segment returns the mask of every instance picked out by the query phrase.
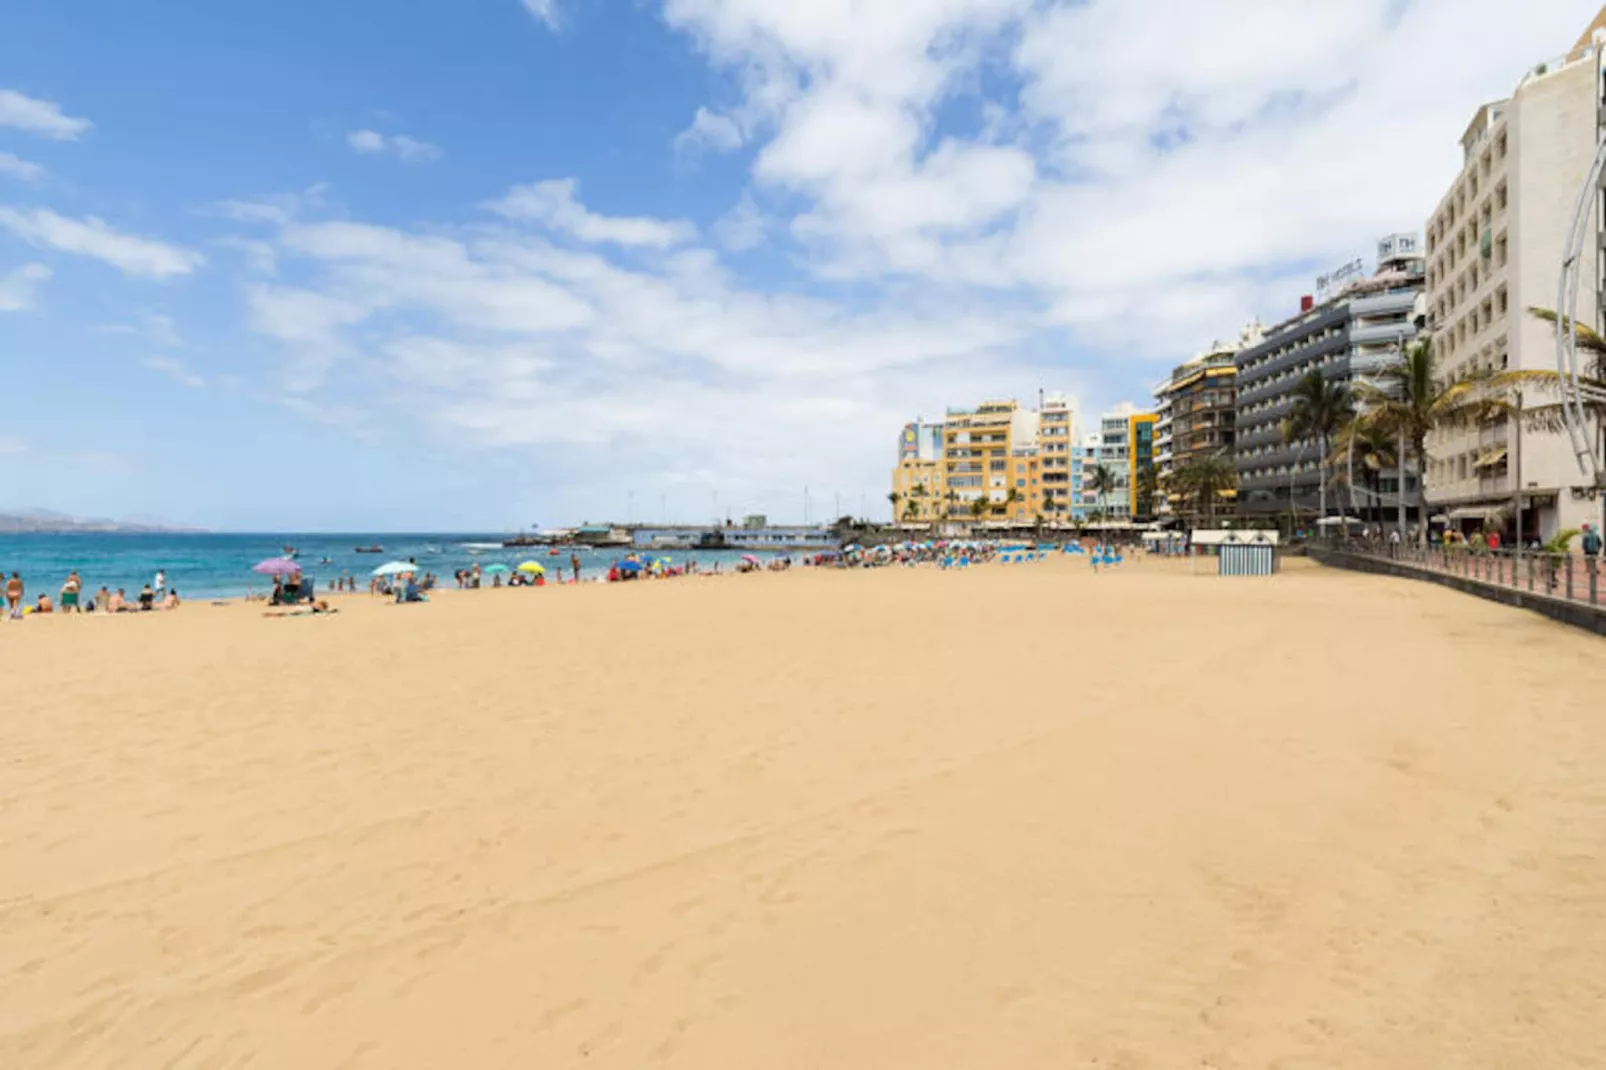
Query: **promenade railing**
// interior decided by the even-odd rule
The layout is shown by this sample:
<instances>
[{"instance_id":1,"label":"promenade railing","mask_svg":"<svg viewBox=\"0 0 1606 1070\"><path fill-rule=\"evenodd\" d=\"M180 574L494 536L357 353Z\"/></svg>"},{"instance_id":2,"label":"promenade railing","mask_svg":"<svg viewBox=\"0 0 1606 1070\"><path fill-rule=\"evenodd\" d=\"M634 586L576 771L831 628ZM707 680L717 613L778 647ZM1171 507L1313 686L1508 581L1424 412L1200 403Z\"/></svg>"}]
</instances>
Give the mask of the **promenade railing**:
<instances>
[{"instance_id":1,"label":"promenade railing","mask_svg":"<svg viewBox=\"0 0 1606 1070\"><path fill-rule=\"evenodd\" d=\"M1363 556L1496 587L1524 591L1589 606L1606 606L1606 570L1598 558L1568 553L1557 554L1531 550L1518 551L1438 545L1422 546L1353 538L1349 539L1326 539L1314 544L1330 551Z\"/></svg>"}]
</instances>

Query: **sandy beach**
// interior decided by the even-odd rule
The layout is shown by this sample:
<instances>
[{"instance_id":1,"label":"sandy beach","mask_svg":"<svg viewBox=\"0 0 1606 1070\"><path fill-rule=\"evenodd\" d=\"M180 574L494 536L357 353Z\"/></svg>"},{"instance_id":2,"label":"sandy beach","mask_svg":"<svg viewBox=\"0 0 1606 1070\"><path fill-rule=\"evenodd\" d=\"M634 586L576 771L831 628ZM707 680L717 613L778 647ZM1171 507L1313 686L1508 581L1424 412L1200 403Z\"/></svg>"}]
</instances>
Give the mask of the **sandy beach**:
<instances>
[{"instance_id":1,"label":"sandy beach","mask_svg":"<svg viewBox=\"0 0 1606 1070\"><path fill-rule=\"evenodd\" d=\"M1191 576L1184 565L1139 562L1107 576L1062 560L1033 566L782 574L524 591L447 592L425 607L346 598L336 617L263 620L260 607L196 607L134 619L60 618L0 626L6 700L0 722L0 1065L8 1067L729 1067L930 1068L1599 1067L1606 1064L1606 644L1536 617L1432 586L1292 564L1272 580Z\"/></svg>"}]
</instances>

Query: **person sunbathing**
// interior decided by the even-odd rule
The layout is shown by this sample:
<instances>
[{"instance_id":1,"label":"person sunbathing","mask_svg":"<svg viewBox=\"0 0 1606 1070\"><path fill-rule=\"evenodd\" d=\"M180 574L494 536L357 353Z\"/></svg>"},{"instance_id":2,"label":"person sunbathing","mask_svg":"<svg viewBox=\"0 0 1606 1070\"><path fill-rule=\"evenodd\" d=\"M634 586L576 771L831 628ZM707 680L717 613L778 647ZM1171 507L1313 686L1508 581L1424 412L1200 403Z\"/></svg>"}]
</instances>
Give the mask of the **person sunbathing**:
<instances>
[{"instance_id":1,"label":"person sunbathing","mask_svg":"<svg viewBox=\"0 0 1606 1070\"><path fill-rule=\"evenodd\" d=\"M120 588L111 596L107 604L107 611L114 613L128 612L132 610L126 600L124 589Z\"/></svg>"},{"instance_id":2,"label":"person sunbathing","mask_svg":"<svg viewBox=\"0 0 1606 1070\"><path fill-rule=\"evenodd\" d=\"M330 606L327 600L317 600L308 608L303 609L276 611L265 611L262 616L269 617L294 617L306 615L325 615L339 613L338 609Z\"/></svg>"},{"instance_id":3,"label":"person sunbathing","mask_svg":"<svg viewBox=\"0 0 1606 1070\"><path fill-rule=\"evenodd\" d=\"M164 610L172 610L178 608L180 604L180 600L178 592L174 589L170 588L166 596L162 602L160 608Z\"/></svg>"}]
</instances>

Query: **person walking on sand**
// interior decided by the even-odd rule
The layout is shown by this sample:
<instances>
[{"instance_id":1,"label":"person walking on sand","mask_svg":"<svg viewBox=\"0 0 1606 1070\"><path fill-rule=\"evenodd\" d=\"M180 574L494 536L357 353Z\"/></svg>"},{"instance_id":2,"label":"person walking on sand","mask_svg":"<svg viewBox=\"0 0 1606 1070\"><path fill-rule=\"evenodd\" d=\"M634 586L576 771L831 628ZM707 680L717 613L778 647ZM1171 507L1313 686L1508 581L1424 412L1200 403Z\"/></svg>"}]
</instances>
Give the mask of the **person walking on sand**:
<instances>
[{"instance_id":1,"label":"person walking on sand","mask_svg":"<svg viewBox=\"0 0 1606 1070\"><path fill-rule=\"evenodd\" d=\"M5 586L5 592L8 614L11 619L21 619L22 615L21 605L25 590L24 585L17 571L13 571Z\"/></svg>"},{"instance_id":2,"label":"person walking on sand","mask_svg":"<svg viewBox=\"0 0 1606 1070\"><path fill-rule=\"evenodd\" d=\"M164 595L167 584L166 583L165 570L159 568L155 575L153 585L154 591L157 596Z\"/></svg>"},{"instance_id":3,"label":"person walking on sand","mask_svg":"<svg viewBox=\"0 0 1606 1070\"><path fill-rule=\"evenodd\" d=\"M573 579L574 582L579 582L581 565L580 560L577 554L571 552L570 561Z\"/></svg>"}]
</instances>

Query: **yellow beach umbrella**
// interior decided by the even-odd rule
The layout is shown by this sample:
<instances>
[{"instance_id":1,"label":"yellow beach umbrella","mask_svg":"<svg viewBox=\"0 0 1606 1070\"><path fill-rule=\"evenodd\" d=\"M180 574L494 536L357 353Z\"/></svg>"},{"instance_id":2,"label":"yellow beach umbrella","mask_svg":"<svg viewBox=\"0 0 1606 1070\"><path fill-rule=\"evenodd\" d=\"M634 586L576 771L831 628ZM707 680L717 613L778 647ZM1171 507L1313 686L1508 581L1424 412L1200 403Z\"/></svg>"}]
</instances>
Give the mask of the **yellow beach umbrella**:
<instances>
[{"instance_id":1,"label":"yellow beach umbrella","mask_svg":"<svg viewBox=\"0 0 1606 1070\"><path fill-rule=\"evenodd\" d=\"M522 573L533 574L544 574L545 570L544 566L534 561L527 561L517 565L517 571Z\"/></svg>"}]
</instances>

